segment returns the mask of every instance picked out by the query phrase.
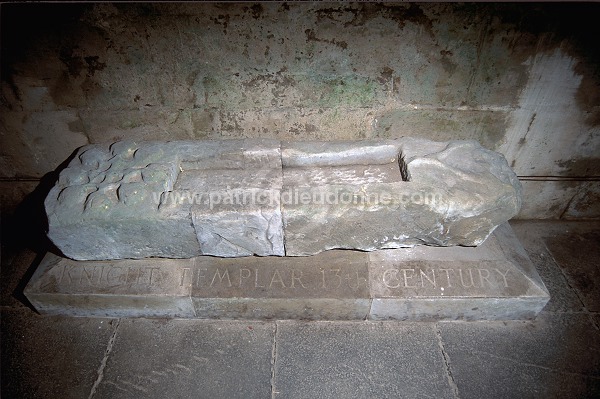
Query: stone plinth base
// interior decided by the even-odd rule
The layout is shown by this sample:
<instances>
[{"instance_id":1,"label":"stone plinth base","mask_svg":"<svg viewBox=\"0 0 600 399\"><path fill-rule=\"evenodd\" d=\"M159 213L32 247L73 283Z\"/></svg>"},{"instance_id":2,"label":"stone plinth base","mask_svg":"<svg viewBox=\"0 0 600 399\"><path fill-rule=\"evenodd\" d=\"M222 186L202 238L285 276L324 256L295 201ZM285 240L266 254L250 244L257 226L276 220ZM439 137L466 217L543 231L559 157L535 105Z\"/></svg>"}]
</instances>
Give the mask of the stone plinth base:
<instances>
[{"instance_id":1,"label":"stone plinth base","mask_svg":"<svg viewBox=\"0 0 600 399\"><path fill-rule=\"evenodd\" d=\"M157 259L102 261L76 261L47 254L25 290L26 296L40 313L80 316L209 318L238 319L377 320L484 320L525 319L535 317L549 300L549 295L537 272L507 223L496 229L484 244L477 248L457 247L446 248L422 246L411 248L365 252L335 250L304 258L282 257L252 257L227 259L204 256L190 259Z\"/></svg>"}]
</instances>

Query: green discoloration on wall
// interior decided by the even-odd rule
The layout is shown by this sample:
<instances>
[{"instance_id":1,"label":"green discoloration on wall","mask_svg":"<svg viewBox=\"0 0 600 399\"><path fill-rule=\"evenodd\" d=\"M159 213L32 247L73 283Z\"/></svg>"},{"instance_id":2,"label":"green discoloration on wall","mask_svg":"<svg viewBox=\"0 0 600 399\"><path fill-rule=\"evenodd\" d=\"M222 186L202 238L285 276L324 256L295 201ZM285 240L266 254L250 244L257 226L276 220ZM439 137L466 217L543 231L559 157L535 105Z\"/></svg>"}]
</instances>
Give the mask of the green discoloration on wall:
<instances>
[{"instance_id":1,"label":"green discoloration on wall","mask_svg":"<svg viewBox=\"0 0 600 399\"><path fill-rule=\"evenodd\" d=\"M355 76L353 77L343 77L321 81L319 84L315 85L321 94L317 102L318 106L330 108L341 107L367 107L372 106L375 100L378 87L377 84L368 78L360 78Z\"/></svg>"},{"instance_id":2,"label":"green discoloration on wall","mask_svg":"<svg viewBox=\"0 0 600 399\"><path fill-rule=\"evenodd\" d=\"M2 63L0 159L2 177L42 177L82 143L123 140L259 137L298 140L346 140L413 135L439 140L476 139L488 148L503 151L519 175L588 176L600 173L594 160L600 143L600 59L597 48L600 26L595 20L600 6L593 4L518 4L238 3L124 4L97 3L91 4L7 4L2 7ZM547 183L525 208L524 216L553 215L565 209L569 198Z\"/></svg>"}]
</instances>

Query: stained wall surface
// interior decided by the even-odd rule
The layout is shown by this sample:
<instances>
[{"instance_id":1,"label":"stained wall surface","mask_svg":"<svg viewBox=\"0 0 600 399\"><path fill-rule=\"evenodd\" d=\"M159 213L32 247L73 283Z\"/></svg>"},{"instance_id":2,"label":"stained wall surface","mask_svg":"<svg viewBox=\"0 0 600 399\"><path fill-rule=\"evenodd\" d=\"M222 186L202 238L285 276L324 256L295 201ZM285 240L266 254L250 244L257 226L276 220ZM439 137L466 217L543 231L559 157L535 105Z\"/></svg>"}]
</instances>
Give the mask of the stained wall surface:
<instances>
[{"instance_id":1,"label":"stained wall surface","mask_svg":"<svg viewBox=\"0 0 600 399\"><path fill-rule=\"evenodd\" d=\"M522 181L525 198L520 218L587 218L600 217L600 56L596 40L600 32L595 18L600 10L596 4L395 4L298 3L117 4L88 4L2 5L2 90L0 122L0 184L3 209L12 206L83 144L127 140L219 139L253 137L299 140L351 140L416 136L439 140L476 139L488 148L503 153Z\"/></svg>"}]
</instances>

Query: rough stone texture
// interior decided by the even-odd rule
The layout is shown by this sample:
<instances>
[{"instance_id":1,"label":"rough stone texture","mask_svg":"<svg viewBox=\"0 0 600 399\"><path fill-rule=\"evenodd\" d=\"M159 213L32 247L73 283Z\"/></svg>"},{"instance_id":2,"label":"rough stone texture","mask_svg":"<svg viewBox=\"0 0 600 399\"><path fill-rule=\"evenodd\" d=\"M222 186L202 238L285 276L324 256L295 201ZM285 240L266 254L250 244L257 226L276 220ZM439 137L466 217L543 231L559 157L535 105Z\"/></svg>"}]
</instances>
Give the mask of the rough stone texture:
<instances>
[{"instance_id":1,"label":"rough stone texture","mask_svg":"<svg viewBox=\"0 0 600 399\"><path fill-rule=\"evenodd\" d=\"M565 278L564 272L554 259L544 242L543 237L550 233L553 235L561 235L564 237L566 232L581 232L580 227L588 227L582 232L589 232L589 224L577 226L577 223L571 223L563 222L558 226L550 221L546 222L518 221L512 221L511 224L518 238L545 284L550 295L550 300L543 311L552 312L580 312L586 309L573 288ZM600 228L600 224L597 224L596 228Z\"/></svg>"},{"instance_id":2,"label":"rough stone texture","mask_svg":"<svg viewBox=\"0 0 600 399\"><path fill-rule=\"evenodd\" d=\"M190 270L193 264L192 260L154 259L147 261L120 260L109 262L93 261L79 262L49 254L45 256L24 292L28 300L40 313L53 315L57 314L73 316L114 317L173 317L192 318L196 315L190 297L190 287L183 284L184 269Z\"/></svg>"},{"instance_id":3,"label":"rough stone texture","mask_svg":"<svg viewBox=\"0 0 600 399\"><path fill-rule=\"evenodd\" d=\"M75 110L57 110L44 112L0 112L0 124L2 131L0 138L0 169L2 177L8 178L33 177L41 177L45 174L55 169L79 147L91 143L82 130L80 120Z\"/></svg>"},{"instance_id":4,"label":"rough stone texture","mask_svg":"<svg viewBox=\"0 0 600 399\"><path fill-rule=\"evenodd\" d=\"M568 206L561 215L563 218L572 220L596 218L600 213L600 181L592 181L581 184L579 184L577 188L577 192L570 200Z\"/></svg>"},{"instance_id":5,"label":"rough stone texture","mask_svg":"<svg viewBox=\"0 0 600 399\"><path fill-rule=\"evenodd\" d=\"M309 257L255 257L230 259L204 256L191 259L154 259L107 261L75 261L47 254L25 290L25 295L40 313L82 316L216 318L226 319L379 320L472 320L525 319L535 317L548 301L548 291L509 226L505 224L496 229L491 238L478 248L456 247L450 248L420 247L370 252L332 250Z\"/></svg>"},{"instance_id":6,"label":"rough stone texture","mask_svg":"<svg viewBox=\"0 0 600 399\"><path fill-rule=\"evenodd\" d=\"M419 247L369 253L369 264L372 304L370 318L376 320L451 320L455 319L468 320L525 319L535 317L549 301L549 294L534 266L508 224L503 224L496 229L491 237L481 246L475 249L459 247L449 248Z\"/></svg>"},{"instance_id":7,"label":"rough stone texture","mask_svg":"<svg viewBox=\"0 0 600 399\"><path fill-rule=\"evenodd\" d=\"M256 258L225 260L195 259L195 270L188 273L183 284L191 286L191 295L197 317L208 318L336 320L363 320L368 317L370 309L369 277L366 254L352 251L331 251L318 256L307 258Z\"/></svg>"},{"instance_id":8,"label":"rough stone texture","mask_svg":"<svg viewBox=\"0 0 600 399\"><path fill-rule=\"evenodd\" d=\"M598 4L320 4L296 2L289 4L264 3L222 4L7 4L2 11L3 38L0 127L0 178L39 178L56 167L80 145L125 140L178 140L204 138L267 138L283 140L351 140L411 135L435 140L476 139L487 148L502 152L519 176L539 178L524 205L520 218L600 217L597 201L586 202L586 191L599 192L585 180L600 174L598 156L600 91L596 45ZM572 178L574 191L566 193L557 179Z\"/></svg>"},{"instance_id":9,"label":"rough stone texture","mask_svg":"<svg viewBox=\"0 0 600 399\"><path fill-rule=\"evenodd\" d=\"M598 337L600 318L598 314L573 305L578 292L566 283L561 266L554 262L545 247L543 237L563 237L565 242L599 229L599 222L521 221L512 224L530 256L537 254L536 263L548 288L552 290L554 304L533 321L424 323L398 322L285 322L251 323L247 321L165 320L122 320L118 329L101 328L107 321L42 316L13 302L4 302L1 308L2 398L90 398L91 385L102 374L92 398L109 397L164 398L166 389L190 397L206 396L213 397L242 398L252 396L283 398L279 391L323 398L338 398L352 388L349 398L363 395L378 398L413 398L424 392L436 398L446 393L442 376L454 387L452 398L597 397L600 372ZM30 256L18 248L7 248L2 240L2 282L26 279L25 268L11 261L11 249L16 259ZM137 384L138 378L148 392L138 391L127 383ZM241 374L230 377L240 366ZM111 382L131 392L120 391ZM182 366L192 369L190 376ZM589 285L599 283L590 278Z\"/></svg>"},{"instance_id":10,"label":"rough stone texture","mask_svg":"<svg viewBox=\"0 0 600 399\"><path fill-rule=\"evenodd\" d=\"M445 246L460 245L475 246L481 244L498 224L505 222L517 213L521 202L521 186L501 155L485 149L473 141L433 142L421 139L404 138L399 140L332 143L290 142L283 144L270 140L249 140L149 142L118 142L108 146L94 145L81 148L59 178L45 201L49 222L49 237L66 256L81 260L157 257L188 258L202 254L226 257L279 255L302 256L336 248L369 250L404 247L420 244Z\"/></svg>"},{"instance_id":11,"label":"rough stone texture","mask_svg":"<svg viewBox=\"0 0 600 399\"><path fill-rule=\"evenodd\" d=\"M404 138L396 141L353 143L285 143L282 148L283 174L283 192L299 197L299 201L282 201L286 247L286 255L308 255L332 248L360 249L369 251L381 248L409 247L419 244L442 246L462 245L473 246L481 244L496 226L516 215L521 203L521 186L501 155L484 149L475 141L454 141L441 143L420 139Z\"/></svg>"},{"instance_id":12,"label":"rough stone texture","mask_svg":"<svg viewBox=\"0 0 600 399\"><path fill-rule=\"evenodd\" d=\"M521 219L547 219L564 217L565 213L566 205L577 193L578 189L585 185L574 181L548 181L526 180L521 182L523 193L523 198L535 199L533 200L524 200L522 208L517 217Z\"/></svg>"},{"instance_id":13,"label":"rough stone texture","mask_svg":"<svg viewBox=\"0 0 600 399\"><path fill-rule=\"evenodd\" d=\"M370 308L369 279L366 252L330 251L311 258L259 258L227 259L212 257L201 257L190 259L159 259L100 261L75 261L50 254L46 255L25 290L26 297L37 310L44 314L59 314L73 316L146 317L216 318L227 319L278 319L345 320L363 320L368 317Z\"/></svg>"},{"instance_id":14,"label":"rough stone texture","mask_svg":"<svg viewBox=\"0 0 600 399\"><path fill-rule=\"evenodd\" d=\"M546 244L555 261L559 263L565 272L565 276L570 286L574 288L583 303L588 310L592 312L600 312L600 287L591 281L597 281L600 277L600 267L596 260L600 255L600 231L594 231L583 233L576 233L567 238L552 236L545 238Z\"/></svg>"},{"instance_id":15,"label":"rough stone texture","mask_svg":"<svg viewBox=\"0 0 600 399\"><path fill-rule=\"evenodd\" d=\"M151 257L188 258L199 255L233 256L262 255L284 255L279 203L267 201L263 204L256 201L228 203L225 195L248 194L277 198L281 185L281 165L278 143L267 140L231 140L219 141L133 142L118 142L109 146L94 145L81 148L67 168L62 171L56 186L51 190L45 202L49 223L49 236L65 255L74 259L114 259Z\"/></svg>"}]
</instances>

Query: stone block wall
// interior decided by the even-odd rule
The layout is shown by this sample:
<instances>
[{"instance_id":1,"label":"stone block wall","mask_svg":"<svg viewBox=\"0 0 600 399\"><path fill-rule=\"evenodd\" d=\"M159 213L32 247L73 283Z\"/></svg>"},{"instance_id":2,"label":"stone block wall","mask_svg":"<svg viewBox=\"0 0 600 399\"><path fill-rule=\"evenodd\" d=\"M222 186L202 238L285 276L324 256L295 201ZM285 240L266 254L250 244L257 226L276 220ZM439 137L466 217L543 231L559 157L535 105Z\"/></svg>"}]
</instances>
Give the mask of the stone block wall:
<instances>
[{"instance_id":1,"label":"stone block wall","mask_svg":"<svg viewBox=\"0 0 600 399\"><path fill-rule=\"evenodd\" d=\"M600 30L594 18L600 9L597 4L421 4L277 3L123 4L2 4L2 96L0 120L0 173L3 209L8 209L82 145L127 139L264 138L299 140L347 140L417 136L435 140L476 139L486 147L503 153L522 181L525 199L520 218L590 218L600 216L600 54L595 40Z\"/></svg>"}]
</instances>

